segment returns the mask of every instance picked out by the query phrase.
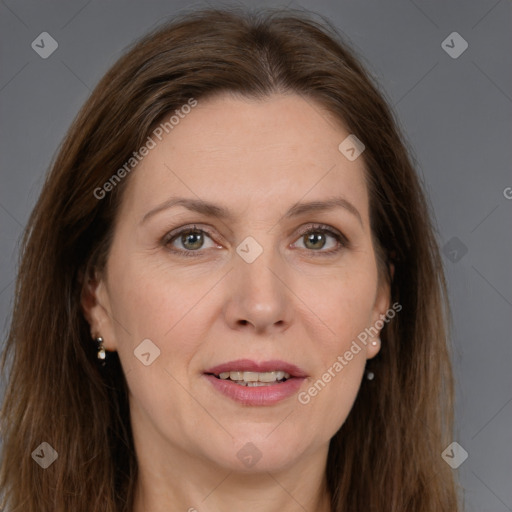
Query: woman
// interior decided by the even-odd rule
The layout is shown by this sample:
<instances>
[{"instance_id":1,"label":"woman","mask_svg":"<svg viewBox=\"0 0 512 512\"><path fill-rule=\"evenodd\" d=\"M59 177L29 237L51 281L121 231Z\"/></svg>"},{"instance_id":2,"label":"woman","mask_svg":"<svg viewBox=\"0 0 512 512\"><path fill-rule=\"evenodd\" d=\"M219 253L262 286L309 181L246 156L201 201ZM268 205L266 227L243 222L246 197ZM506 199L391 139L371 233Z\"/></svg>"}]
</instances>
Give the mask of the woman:
<instances>
[{"instance_id":1,"label":"woman","mask_svg":"<svg viewBox=\"0 0 512 512\"><path fill-rule=\"evenodd\" d=\"M452 380L447 343L448 306L441 262L424 195L391 112L366 72L330 26L291 11L247 14L231 10L204 10L173 21L141 40L110 69L81 110L61 148L30 219L24 240L13 318L3 363L13 357L2 415L3 449L1 485L7 511L60 511L267 510L454 512L458 506L452 473L440 454L452 440Z\"/></svg>"}]
</instances>

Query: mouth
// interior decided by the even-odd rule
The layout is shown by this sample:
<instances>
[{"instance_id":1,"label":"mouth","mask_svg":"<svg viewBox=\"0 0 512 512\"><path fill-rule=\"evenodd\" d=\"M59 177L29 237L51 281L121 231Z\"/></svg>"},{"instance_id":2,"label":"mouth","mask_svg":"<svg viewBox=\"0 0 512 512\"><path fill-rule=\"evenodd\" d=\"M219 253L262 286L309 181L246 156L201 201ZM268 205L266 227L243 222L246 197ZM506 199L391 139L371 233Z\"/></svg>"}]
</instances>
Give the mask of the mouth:
<instances>
[{"instance_id":1,"label":"mouth","mask_svg":"<svg viewBox=\"0 0 512 512\"><path fill-rule=\"evenodd\" d=\"M204 375L217 391L230 398L245 405L271 405L291 396L296 393L307 376L303 370L292 364L279 360L260 362L245 359L241 359L216 366L205 371Z\"/></svg>"},{"instance_id":2,"label":"mouth","mask_svg":"<svg viewBox=\"0 0 512 512\"><path fill-rule=\"evenodd\" d=\"M222 372L218 374L210 374L218 379L223 380L228 380L239 385L251 387L266 386L283 383L292 377L290 374L282 370L278 370L267 372L253 372L236 370L236 371Z\"/></svg>"}]
</instances>

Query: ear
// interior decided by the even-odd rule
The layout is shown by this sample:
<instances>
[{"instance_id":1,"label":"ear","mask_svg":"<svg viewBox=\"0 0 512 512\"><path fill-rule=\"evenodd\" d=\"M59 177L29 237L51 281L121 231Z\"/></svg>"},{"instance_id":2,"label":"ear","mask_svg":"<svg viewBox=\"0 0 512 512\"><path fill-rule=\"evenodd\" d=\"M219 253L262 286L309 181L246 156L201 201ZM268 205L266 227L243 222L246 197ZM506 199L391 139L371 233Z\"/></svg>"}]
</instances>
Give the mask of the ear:
<instances>
[{"instance_id":1,"label":"ear","mask_svg":"<svg viewBox=\"0 0 512 512\"><path fill-rule=\"evenodd\" d=\"M84 277L81 295L81 307L84 315L90 326L92 339L99 337L103 338L103 344L106 350L113 351L117 349L117 345L111 311L108 289L104 278L94 271L94 275L87 275Z\"/></svg>"},{"instance_id":2,"label":"ear","mask_svg":"<svg viewBox=\"0 0 512 512\"><path fill-rule=\"evenodd\" d=\"M382 278L379 278L379 283L375 301L371 316L371 325L370 330L379 332L370 338L366 347L367 349L367 358L370 359L376 356L379 351L381 346L380 337L380 332L389 319L388 320L386 314L390 308L391 302L391 283L393 279L395 268L391 262L389 265L389 271L390 279L386 276ZM376 346L371 342L377 342Z\"/></svg>"}]
</instances>

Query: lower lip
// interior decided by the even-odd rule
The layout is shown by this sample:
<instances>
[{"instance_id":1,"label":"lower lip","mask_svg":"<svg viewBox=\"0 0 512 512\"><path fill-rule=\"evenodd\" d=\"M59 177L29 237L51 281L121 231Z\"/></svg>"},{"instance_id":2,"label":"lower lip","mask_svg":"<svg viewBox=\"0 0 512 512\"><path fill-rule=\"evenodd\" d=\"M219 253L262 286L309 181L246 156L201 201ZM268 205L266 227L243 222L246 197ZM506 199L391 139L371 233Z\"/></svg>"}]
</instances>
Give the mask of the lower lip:
<instances>
[{"instance_id":1,"label":"lower lip","mask_svg":"<svg viewBox=\"0 0 512 512\"><path fill-rule=\"evenodd\" d=\"M271 405L290 397L296 394L302 383L306 379L295 377L281 383L263 386L257 386L251 387L238 384L229 380L224 380L211 375L203 374L218 392L244 405L257 406L262 406Z\"/></svg>"}]
</instances>

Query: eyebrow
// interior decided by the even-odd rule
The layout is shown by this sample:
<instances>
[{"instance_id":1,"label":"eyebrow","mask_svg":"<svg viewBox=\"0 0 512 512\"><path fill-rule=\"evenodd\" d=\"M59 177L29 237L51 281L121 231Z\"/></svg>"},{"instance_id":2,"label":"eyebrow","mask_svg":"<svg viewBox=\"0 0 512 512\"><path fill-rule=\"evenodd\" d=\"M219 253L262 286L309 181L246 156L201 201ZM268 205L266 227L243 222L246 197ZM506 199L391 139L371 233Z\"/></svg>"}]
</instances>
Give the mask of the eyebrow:
<instances>
[{"instance_id":1,"label":"eyebrow","mask_svg":"<svg viewBox=\"0 0 512 512\"><path fill-rule=\"evenodd\" d=\"M230 220L234 218L233 214L228 208L209 202L199 199L175 197L168 200L146 213L140 222L143 223L158 213L176 206L182 206L190 210L207 216ZM342 208L346 210L356 217L363 227L362 217L355 206L347 200L341 197L332 197L325 200L319 200L307 202L296 203L284 214L282 218L290 219L306 213L328 211L337 208Z\"/></svg>"}]
</instances>

